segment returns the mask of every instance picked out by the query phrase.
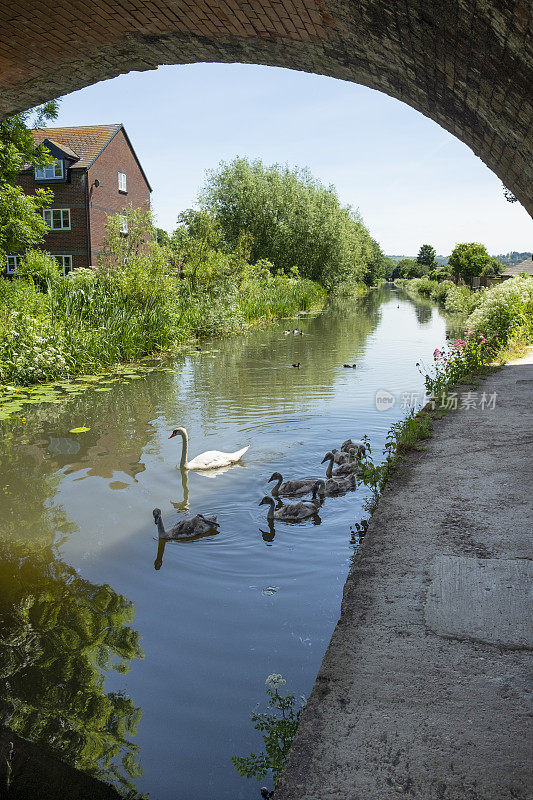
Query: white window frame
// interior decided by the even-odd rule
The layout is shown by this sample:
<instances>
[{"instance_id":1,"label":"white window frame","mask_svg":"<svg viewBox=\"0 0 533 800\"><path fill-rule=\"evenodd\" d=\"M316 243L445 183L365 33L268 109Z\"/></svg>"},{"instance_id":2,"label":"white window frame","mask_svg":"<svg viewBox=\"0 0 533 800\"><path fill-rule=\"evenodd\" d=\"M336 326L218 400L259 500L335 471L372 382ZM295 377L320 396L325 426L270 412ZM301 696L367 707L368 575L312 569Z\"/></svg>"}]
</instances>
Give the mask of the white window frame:
<instances>
[{"instance_id":1,"label":"white window frame","mask_svg":"<svg viewBox=\"0 0 533 800\"><path fill-rule=\"evenodd\" d=\"M66 275L73 270L72 261L72 255L54 255L55 260L57 261L60 268L63 276L67 276Z\"/></svg>"},{"instance_id":2,"label":"white window frame","mask_svg":"<svg viewBox=\"0 0 533 800\"><path fill-rule=\"evenodd\" d=\"M6 272L9 276L15 274L18 268L19 263L22 258L22 255L8 255L6 258Z\"/></svg>"},{"instance_id":3,"label":"white window frame","mask_svg":"<svg viewBox=\"0 0 533 800\"><path fill-rule=\"evenodd\" d=\"M62 179L64 176L64 164L62 159L56 159L54 163L40 167L35 167L35 180L42 180L44 181L49 180ZM59 175L58 172L58 167L59 169Z\"/></svg>"},{"instance_id":4,"label":"white window frame","mask_svg":"<svg viewBox=\"0 0 533 800\"><path fill-rule=\"evenodd\" d=\"M128 219L126 215L120 214L119 217L119 232L124 235L127 235L129 231L128 230Z\"/></svg>"},{"instance_id":5,"label":"white window frame","mask_svg":"<svg viewBox=\"0 0 533 800\"><path fill-rule=\"evenodd\" d=\"M119 171L118 172L118 188L119 192L127 193L127 177L125 172Z\"/></svg>"},{"instance_id":6,"label":"white window frame","mask_svg":"<svg viewBox=\"0 0 533 800\"><path fill-rule=\"evenodd\" d=\"M70 209L66 208L48 208L43 210L43 219L51 231L56 231L71 230L71 218ZM59 224L55 224L54 218L54 214L59 214Z\"/></svg>"}]
</instances>

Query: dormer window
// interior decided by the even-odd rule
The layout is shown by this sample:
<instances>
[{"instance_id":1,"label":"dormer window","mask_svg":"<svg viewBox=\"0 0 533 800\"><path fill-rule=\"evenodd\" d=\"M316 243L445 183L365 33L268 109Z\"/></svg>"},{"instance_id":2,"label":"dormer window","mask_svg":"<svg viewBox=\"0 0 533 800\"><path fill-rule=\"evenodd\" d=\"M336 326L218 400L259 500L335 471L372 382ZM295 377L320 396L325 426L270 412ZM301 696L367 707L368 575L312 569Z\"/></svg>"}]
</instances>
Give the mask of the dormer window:
<instances>
[{"instance_id":1,"label":"dormer window","mask_svg":"<svg viewBox=\"0 0 533 800\"><path fill-rule=\"evenodd\" d=\"M61 179L64 175L64 167L62 159L56 159L54 163L40 167L35 167L35 180L48 180Z\"/></svg>"},{"instance_id":2,"label":"dormer window","mask_svg":"<svg viewBox=\"0 0 533 800\"><path fill-rule=\"evenodd\" d=\"M119 171L118 174L118 188L119 192L127 193L127 182L126 173L124 172Z\"/></svg>"}]
</instances>

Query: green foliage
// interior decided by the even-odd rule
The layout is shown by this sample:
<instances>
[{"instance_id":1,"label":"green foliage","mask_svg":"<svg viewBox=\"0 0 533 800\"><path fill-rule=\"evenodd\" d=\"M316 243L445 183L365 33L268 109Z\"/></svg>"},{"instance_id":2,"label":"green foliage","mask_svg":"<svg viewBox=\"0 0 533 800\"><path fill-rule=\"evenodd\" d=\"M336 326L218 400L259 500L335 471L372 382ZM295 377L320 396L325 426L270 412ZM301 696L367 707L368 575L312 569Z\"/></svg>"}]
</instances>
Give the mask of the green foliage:
<instances>
[{"instance_id":1,"label":"green foliage","mask_svg":"<svg viewBox=\"0 0 533 800\"><path fill-rule=\"evenodd\" d=\"M58 264L54 257L45 251L37 250L27 250L23 258L17 268L17 278L21 280L30 280L39 290L44 291L54 282L61 278L61 272Z\"/></svg>"},{"instance_id":2,"label":"green foliage","mask_svg":"<svg viewBox=\"0 0 533 800\"><path fill-rule=\"evenodd\" d=\"M122 236L115 217L111 222L106 251L109 260L94 270L78 268L63 279L55 280L49 256L39 252L28 255L27 264L12 281L0 281L0 382L23 385L97 371L121 361L134 361L150 353L166 351L194 336L225 334L242 330L254 321L293 314L299 310L312 308L323 301L324 291L315 283L298 277L296 273L272 275L273 266L264 260L253 264L246 260L248 245L245 237L240 238L235 252L228 253L213 249L213 240L195 237L186 229L167 246L160 246L151 237L151 222L147 215L139 211L128 211L129 235Z\"/></svg>"},{"instance_id":3,"label":"green foliage","mask_svg":"<svg viewBox=\"0 0 533 800\"><path fill-rule=\"evenodd\" d=\"M444 302L445 310L449 313L471 313L476 306L480 301L485 290L480 290L474 293L466 285L453 285L448 290Z\"/></svg>"},{"instance_id":4,"label":"green foliage","mask_svg":"<svg viewBox=\"0 0 533 800\"><path fill-rule=\"evenodd\" d=\"M252 712L251 717L254 723L254 728L262 733L264 744L264 751L258 754L252 753L247 757L232 757L232 761L239 774L245 777L255 777L258 781L263 779L271 769L275 786L288 754L299 723L305 701L302 697L298 702L292 694L284 696L279 693L278 688L286 683L281 675L273 674L268 676L265 682L267 687L268 703L268 710L264 713Z\"/></svg>"},{"instance_id":5,"label":"green foliage","mask_svg":"<svg viewBox=\"0 0 533 800\"><path fill-rule=\"evenodd\" d=\"M424 266L426 270L434 269L437 265L436 255L436 251L431 245L427 244L423 244L420 248L419 252L417 256L417 263Z\"/></svg>"},{"instance_id":6,"label":"green foliage","mask_svg":"<svg viewBox=\"0 0 533 800\"><path fill-rule=\"evenodd\" d=\"M370 236L359 215L349 207L342 207L332 186L326 187L312 177L307 169L291 169L277 165L266 167L258 160L251 162L243 158L238 158L229 164L222 162L218 171L209 173L207 182L200 199L203 210L213 214L221 228L226 249L233 251L244 231L251 237L251 260L267 259L287 274L295 264L302 276L322 284L331 290L341 285L364 282L371 285L384 276L384 256Z\"/></svg>"},{"instance_id":7,"label":"green foliage","mask_svg":"<svg viewBox=\"0 0 533 800\"><path fill-rule=\"evenodd\" d=\"M499 348L505 347L512 341L519 343L526 343L533 340L533 277L523 277L519 276L508 280L490 289L482 295L476 309L471 313L467 320L467 325L470 330L481 331L488 339L497 339Z\"/></svg>"},{"instance_id":8,"label":"green foliage","mask_svg":"<svg viewBox=\"0 0 533 800\"><path fill-rule=\"evenodd\" d=\"M501 263L495 258L489 255L484 245L475 242L471 243L457 244L449 258L449 266L454 276L465 281L469 281L472 277L497 274L502 271Z\"/></svg>"},{"instance_id":9,"label":"green foliage","mask_svg":"<svg viewBox=\"0 0 533 800\"><path fill-rule=\"evenodd\" d=\"M404 258L399 261L395 266L392 273L392 279L409 279L422 277L424 273L424 267L412 259Z\"/></svg>"},{"instance_id":10,"label":"green foliage","mask_svg":"<svg viewBox=\"0 0 533 800\"><path fill-rule=\"evenodd\" d=\"M38 188L33 195L26 195L21 188L15 185L18 174L25 166L36 167L51 163L53 159L42 144L35 149L29 126L39 127L47 120L54 119L57 115L57 101L52 101L37 108L13 116L0 122L0 259L4 259L6 254L12 252L35 246L41 242L48 229L40 213L40 209L52 202L53 194L49 189Z\"/></svg>"},{"instance_id":11,"label":"green foliage","mask_svg":"<svg viewBox=\"0 0 533 800\"><path fill-rule=\"evenodd\" d=\"M424 370L419 364L419 369L425 378L426 393L436 399L441 399L446 392L457 383L482 370L494 360L498 347L497 341L493 338L487 339L481 331L467 331L464 338L449 340L446 347L442 349L435 349L433 357L434 363Z\"/></svg>"},{"instance_id":12,"label":"green foliage","mask_svg":"<svg viewBox=\"0 0 533 800\"><path fill-rule=\"evenodd\" d=\"M142 208L135 208L131 205L120 213L107 216L106 234L100 258L100 265L110 268L124 265L132 259L139 257L156 237L150 210ZM127 235L120 230L124 220L127 225Z\"/></svg>"},{"instance_id":13,"label":"green foliage","mask_svg":"<svg viewBox=\"0 0 533 800\"><path fill-rule=\"evenodd\" d=\"M532 252L524 252L512 251L505 254L499 254L495 257L499 260L501 264L508 266L518 264L532 257Z\"/></svg>"}]
</instances>

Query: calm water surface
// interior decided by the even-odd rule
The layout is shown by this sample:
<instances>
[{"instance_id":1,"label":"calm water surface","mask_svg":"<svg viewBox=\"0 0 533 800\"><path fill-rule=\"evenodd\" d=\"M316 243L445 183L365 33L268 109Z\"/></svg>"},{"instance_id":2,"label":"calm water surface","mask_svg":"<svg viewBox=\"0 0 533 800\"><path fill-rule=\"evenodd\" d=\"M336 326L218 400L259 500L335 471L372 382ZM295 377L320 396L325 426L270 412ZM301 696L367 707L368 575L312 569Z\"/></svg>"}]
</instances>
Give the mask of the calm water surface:
<instances>
[{"instance_id":1,"label":"calm water surface","mask_svg":"<svg viewBox=\"0 0 533 800\"><path fill-rule=\"evenodd\" d=\"M130 383L109 383L111 391L91 390L63 405L31 406L26 422L1 423L0 508L0 666L6 686L0 699L3 720L25 737L51 744L66 761L159 800L248 800L259 796L257 782L239 777L230 758L259 750L261 742L250 721L250 711L265 701L265 677L282 672L292 693L308 695L338 617L342 590L354 548L349 527L362 516L362 490L326 501L320 513L321 523L276 524L274 536L266 523L266 506L258 506L273 470L289 478L324 474L320 463L326 450L368 433L379 452L391 423L406 414L399 402L386 413L375 409L375 391L422 392L422 379L415 365L445 339L445 322L435 309L403 297L385 287L360 300L335 304L318 315L308 315L205 346L168 362L175 372L152 373ZM190 435L190 457L207 449L235 450L250 445L242 464L217 475L190 473L185 484L177 467L182 440L167 438L174 426L185 425ZM197 541L166 544L158 571L154 567L158 546L151 511L160 506L167 528L190 513L217 513L220 533ZM283 329L298 324L305 336L284 336ZM87 434L69 434L70 427L89 426ZM356 371L342 368L344 362L357 363Z\"/></svg>"}]
</instances>

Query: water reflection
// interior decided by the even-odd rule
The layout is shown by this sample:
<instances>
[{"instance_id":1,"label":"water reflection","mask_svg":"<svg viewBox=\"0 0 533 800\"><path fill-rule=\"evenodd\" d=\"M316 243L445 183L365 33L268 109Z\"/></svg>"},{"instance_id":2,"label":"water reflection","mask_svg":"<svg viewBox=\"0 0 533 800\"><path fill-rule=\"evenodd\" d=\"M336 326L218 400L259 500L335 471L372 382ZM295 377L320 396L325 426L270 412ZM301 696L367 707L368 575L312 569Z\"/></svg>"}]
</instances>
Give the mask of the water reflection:
<instances>
[{"instance_id":1,"label":"water reflection","mask_svg":"<svg viewBox=\"0 0 533 800\"><path fill-rule=\"evenodd\" d=\"M110 670L126 674L132 660L143 657L138 634L131 626L134 615L134 605L106 584L93 583L83 578L58 556L58 545L78 529L60 506L50 504L58 490L59 476L43 471L41 451L25 442L26 448L8 432L0 441L0 485L2 489L2 522L0 536L0 722L26 739L47 745L56 755L77 768L116 784L135 796L135 780L141 773L136 746L132 743L142 712L126 694L105 691L104 674Z\"/></svg>"},{"instance_id":2,"label":"water reflection","mask_svg":"<svg viewBox=\"0 0 533 800\"><path fill-rule=\"evenodd\" d=\"M390 425L405 413L398 404L389 412L376 412L375 391L384 388L396 393L424 388L414 363L430 356L444 338L444 324L437 312L424 324L416 316L417 302L400 299L386 286L357 301L332 302L323 313L273 325L182 353L167 363L175 372L152 373L131 383L115 381L110 392L89 391L62 404L28 407L25 425L15 419L0 424L0 542L5 564L0 572L0 667L6 688L0 695L3 720L17 724L23 736L54 746L59 757L118 783L114 770L158 800L188 797L198 800L248 800L253 789L232 771L231 754L250 751L248 720L266 674L282 672L304 693L309 690L336 620L345 573L362 534L355 532L350 546L350 525L362 516L362 490L325 502L318 517L303 524L268 523L258 503L274 470L297 478L320 473L323 454L350 436L357 439L369 431L378 452ZM197 452L214 448L229 451L250 443L244 462L218 474L179 471L179 450L167 435L178 422L188 427ZM155 506L173 523L202 512L219 514L221 534L170 545L156 538L151 512ZM297 325L304 336L284 335L283 330ZM85 434L69 434L72 427L90 427ZM343 363L357 363L357 370L343 369ZM143 776L136 778L142 754Z\"/></svg>"},{"instance_id":3,"label":"water reflection","mask_svg":"<svg viewBox=\"0 0 533 800\"><path fill-rule=\"evenodd\" d=\"M211 530L182 539L173 539L158 537L158 545L156 557L154 563L154 567L156 571L161 569L163 562L163 558L166 546L169 542L175 544L182 544L196 542L202 539L209 538L219 535L220 531L214 528Z\"/></svg>"}]
</instances>

